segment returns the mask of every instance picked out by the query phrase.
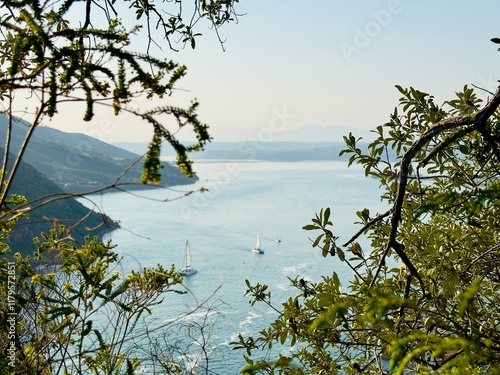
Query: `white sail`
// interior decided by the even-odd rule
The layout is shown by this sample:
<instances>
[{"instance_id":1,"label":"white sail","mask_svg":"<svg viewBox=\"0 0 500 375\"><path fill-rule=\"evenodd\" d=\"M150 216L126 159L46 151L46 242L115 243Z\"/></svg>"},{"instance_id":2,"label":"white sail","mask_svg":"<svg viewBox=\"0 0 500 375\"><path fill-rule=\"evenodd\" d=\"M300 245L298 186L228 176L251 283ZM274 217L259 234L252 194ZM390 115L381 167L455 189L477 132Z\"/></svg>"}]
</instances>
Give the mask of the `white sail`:
<instances>
[{"instance_id":1,"label":"white sail","mask_svg":"<svg viewBox=\"0 0 500 375\"><path fill-rule=\"evenodd\" d=\"M186 241L186 269L192 268L191 267L191 254L190 247L188 241Z\"/></svg>"},{"instance_id":2,"label":"white sail","mask_svg":"<svg viewBox=\"0 0 500 375\"><path fill-rule=\"evenodd\" d=\"M258 254L263 254L264 252L265 251L261 248L260 241L260 232L257 232L257 238L255 247L252 250L253 253Z\"/></svg>"},{"instance_id":3,"label":"white sail","mask_svg":"<svg viewBox=\"0 0 500 375\"><path fill-rule=\"evenodd\" d=\"M184 268L179 272L184 276L190 276L197 273L196 269L191 267L191 251L190 246L187 240L186 241L185 257L186 261L185 268Z\"/></svg>"}]
</instances>

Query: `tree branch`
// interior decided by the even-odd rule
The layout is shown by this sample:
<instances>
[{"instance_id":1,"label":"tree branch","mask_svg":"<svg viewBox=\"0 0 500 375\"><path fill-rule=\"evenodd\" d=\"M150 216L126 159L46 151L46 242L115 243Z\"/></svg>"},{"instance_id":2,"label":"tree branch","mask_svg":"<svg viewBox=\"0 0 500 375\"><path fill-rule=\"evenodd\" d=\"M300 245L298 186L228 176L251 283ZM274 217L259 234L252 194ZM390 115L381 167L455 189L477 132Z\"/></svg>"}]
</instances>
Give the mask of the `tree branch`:
<instances>
[{"instance_id":1,"label":"tree branch","mask_svg":"<svg viewBox=\"0 0 500 375\"><path fill-rule=\"evenodd\" d=\"M391 214L393 209L392 208L381 214L379 214L367 223L356 233L345 243L341 246L346 247L354 241L363 233L373 225L384 218L390 215Z\"/></svg>"},{"instance_id":2,"label":"tree branch","mask_svg":"<svg viewBox=\"0 0 500 375\"><path fill-rule=\"evenodd\" d=\"M444 119L429 127L412 145L404 155L401 162L401 169L399 175L398 187L392 211L391 226L391 230L389 238L388 247L393 248L396 253L407 267L411 274L416 277L424 289L424 283L417 270L406 254L402 245L396 240L403 207L408 180L409 170L412 161L416 154L429 142L436 136L449 129L470 125L481 126L493 115L500 105L500 89L498 89L494 97L487 103L483 109L474 114L449 118ZM386 250L379 264L383 264L388 252ZM372 283L373 285L381 267L379 267Z\"/></svg>"}]
</instances>

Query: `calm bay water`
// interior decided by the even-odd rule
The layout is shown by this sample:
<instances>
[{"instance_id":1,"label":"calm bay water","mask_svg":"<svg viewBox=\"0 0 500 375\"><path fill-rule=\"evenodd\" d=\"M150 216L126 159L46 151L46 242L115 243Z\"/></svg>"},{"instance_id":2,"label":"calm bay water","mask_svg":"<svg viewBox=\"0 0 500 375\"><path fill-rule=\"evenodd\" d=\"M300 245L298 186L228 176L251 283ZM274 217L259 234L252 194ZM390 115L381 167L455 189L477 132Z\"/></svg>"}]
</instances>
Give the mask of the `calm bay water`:
<instances>
[{"instance_id":1,"label":"calm bay water","mask_svg":"<svg viewBox=\"0 0 500 375\"><path fill-rule=\"evenodd\" d=\"M92 198L102 211L121 223L122 228L105 236L118 246L115 251L123 257L121 266L124 273L160 263L168 269L173 263L179 269L184 266L184 253L186 239L191 244L192 262L198 273L184 280L184 286L190 293L183 295L167 294L163 303L155 308L154 321L162 324L190 311L207 298L206 306L217 306L218 313L213 319L219 318L213 328L209 346L220 349L212 354L210 369L215 374L236 374L244 362L240 351L231 351L226 345L241 333L245 335L257 332L275 318L275 312L263 305L250 306L244 294L246 289L244 279L269 285L273 301L278 308L281 301L294 292L288 288L288 277L300 276L313 281L321 281L321 275L330 275L335 270L343 280L350 278L349 271L333 257L323 258L318 249L312 249L310 238L315 234L301 230L321 208L331 207L335 234L340 237L339 244L348 239L358 228L352 224L356 219L355 211L367 207L373 212L384 209L379 200L378 182L365 178L360 168L348 168L344 162L313 162L291 163L269 162L198 162L194 165L200 181L192 186L176 187L175 191L162 189L127 193L118 192ZM252 254L258 230L265 255ZM209 189L203 193L197 192L176 200L172 200L200 187ZM193 316L200 316L203 311L197 311Z\"/></svg>"}]
</instances>

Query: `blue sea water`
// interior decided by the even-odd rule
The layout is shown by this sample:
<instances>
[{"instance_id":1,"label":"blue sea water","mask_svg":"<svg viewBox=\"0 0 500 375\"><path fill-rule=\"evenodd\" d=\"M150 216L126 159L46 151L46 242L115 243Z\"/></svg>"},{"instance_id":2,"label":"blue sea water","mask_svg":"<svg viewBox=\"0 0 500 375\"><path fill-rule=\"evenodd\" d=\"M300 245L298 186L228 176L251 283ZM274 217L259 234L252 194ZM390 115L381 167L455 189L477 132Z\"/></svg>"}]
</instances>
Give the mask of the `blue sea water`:
<instances>
[{"instance_id":1,"label":"blue sea water","mask_svg":"<svg viewBox=\"0 0 500 375\"><path fill-rule=\"evenodd\" d=\"M268 285L275 305L279 310L281 301L294 293L289 287L288 278L299 276L312 281L320 281L322 275L331 275L335 270L344 281L350 278L349 270L334 257L322 258L320 250L310 247L314 233L301 230L321 208L331 207L335 235L340 236L339 243L345 242L357 229L355 211L368 207L373 213L388 209L379 200L380 193L377 181L365 177L361 169L347 166L345 162L304 162L296 163L232 161L197 161L194 166L200 180L194 185L142 191L109 193L91 198L100 209L115 220L120 220L122 228L105 236L117 245L115 251L122 256L121 269L124 273L161 264L168 268L173 264L179 269L184 266L185 242L189 241L192 254L192 263L199 273L184 279L184 287L188 294L167 294L162 304L155 307L153 323L160 325L173 323L165 328L174 331L185 320L176 318L190 312L201 303L217 308L217 313L212 314L212 326L208 346L212 349L210 361L210 374L236 374L244 363L242 351L232 351L228 344L240 333L244 335L254 334L268 325L276 316L275 312L263 304L251 306L244 295L246 288L244 280ZM252 254L251 250L255 244L258 231L265 255ZM197 347L193 345L193 356L178 359L195 363ZM186 319L203 317L204 309L196 311ZM188 193L203 187L208 191ZM144 368L145 373L151 373L151 369ZM264 358L268 353L261 353Z\"/></svg>"}]
</instances>

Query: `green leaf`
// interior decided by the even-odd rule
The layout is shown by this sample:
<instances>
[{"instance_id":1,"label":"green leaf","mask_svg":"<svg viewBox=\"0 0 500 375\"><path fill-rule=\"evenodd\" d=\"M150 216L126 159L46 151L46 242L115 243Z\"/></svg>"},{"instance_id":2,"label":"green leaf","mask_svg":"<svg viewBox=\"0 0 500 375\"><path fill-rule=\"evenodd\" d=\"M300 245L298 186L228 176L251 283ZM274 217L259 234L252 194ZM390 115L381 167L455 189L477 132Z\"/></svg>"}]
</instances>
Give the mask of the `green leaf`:
<instances>
[{"instance_id":1,"label":"green leaf","mask_svg":"<svg viewBox=\"0 0 500 375\"><path fill-rule=\"evenodd\" d=\"M399 85L395 85L395 86L400 93L406 96L407 95L407 91L404 89Z\"/></svg>"},{"instance_id":2,"label":"green leaf","mask_svg":"<svg viewBox=\"0 0 500 375\"><path fill-rule=\"evenodd\" d=\"M330 251L330 242L326 240L322 248L322 253L323 257L326 257L329 253ZM330 253L333 257L335 255L335 251L333 249L333 253Z\"/></svg>"},{"instance_id":3,"label":"green leaf","mask_svg":"<svg viewBox=\"0 0 500 375\"><path fill-rule=\"evenodd\" d=\"M288 334L287 336L287 331L282 331L280 335L280 341L281 345L284 345L286 341Z\"/></svg>"},{"instance_id":4,"label":"green leaf","mask_svg":"<svg viewBox=\"0 0 500 375\"><path fill-rule=\"evenodd\" d=\"M306 225L302 227L303 230L307 230L307 231L319 229L319 227L315 225L309 224L310 225Z\"/></svg>"},{"instance_id":5,"label":"green leaf","mask_svg":"<svg viewBox=\"0 0 500 375\"><path fill-rule=\"evenodd\" d=\"M337 247L336 247L336 249L337 255L340 261L344 262L345 260L345 255L342 249L341 251L341 248Z\"/></svg>"},{"instance_id":6,"label":"green leaf","mask_svg":"<svg viewBox=\"0 0 500 375\"><path fill-rule=\"evenodd\" d=\"M313 248L317 246L319 243L321 239L324 235L325 234L322 234L318 236L314 241L312 245Z\"/></svg>"},{"instance_id":7,"label":"green leaf","mask_svg":"<svg viewBox=\"0 0 500 375\"><path fill-rule=\"evenodd\" d=\"M329 207L327 208L326 209L324 213L323 220L323 225L326 226L328 224L329 220L329 219L331 212L330 208Z\"/></svg>"}]
</instances>

